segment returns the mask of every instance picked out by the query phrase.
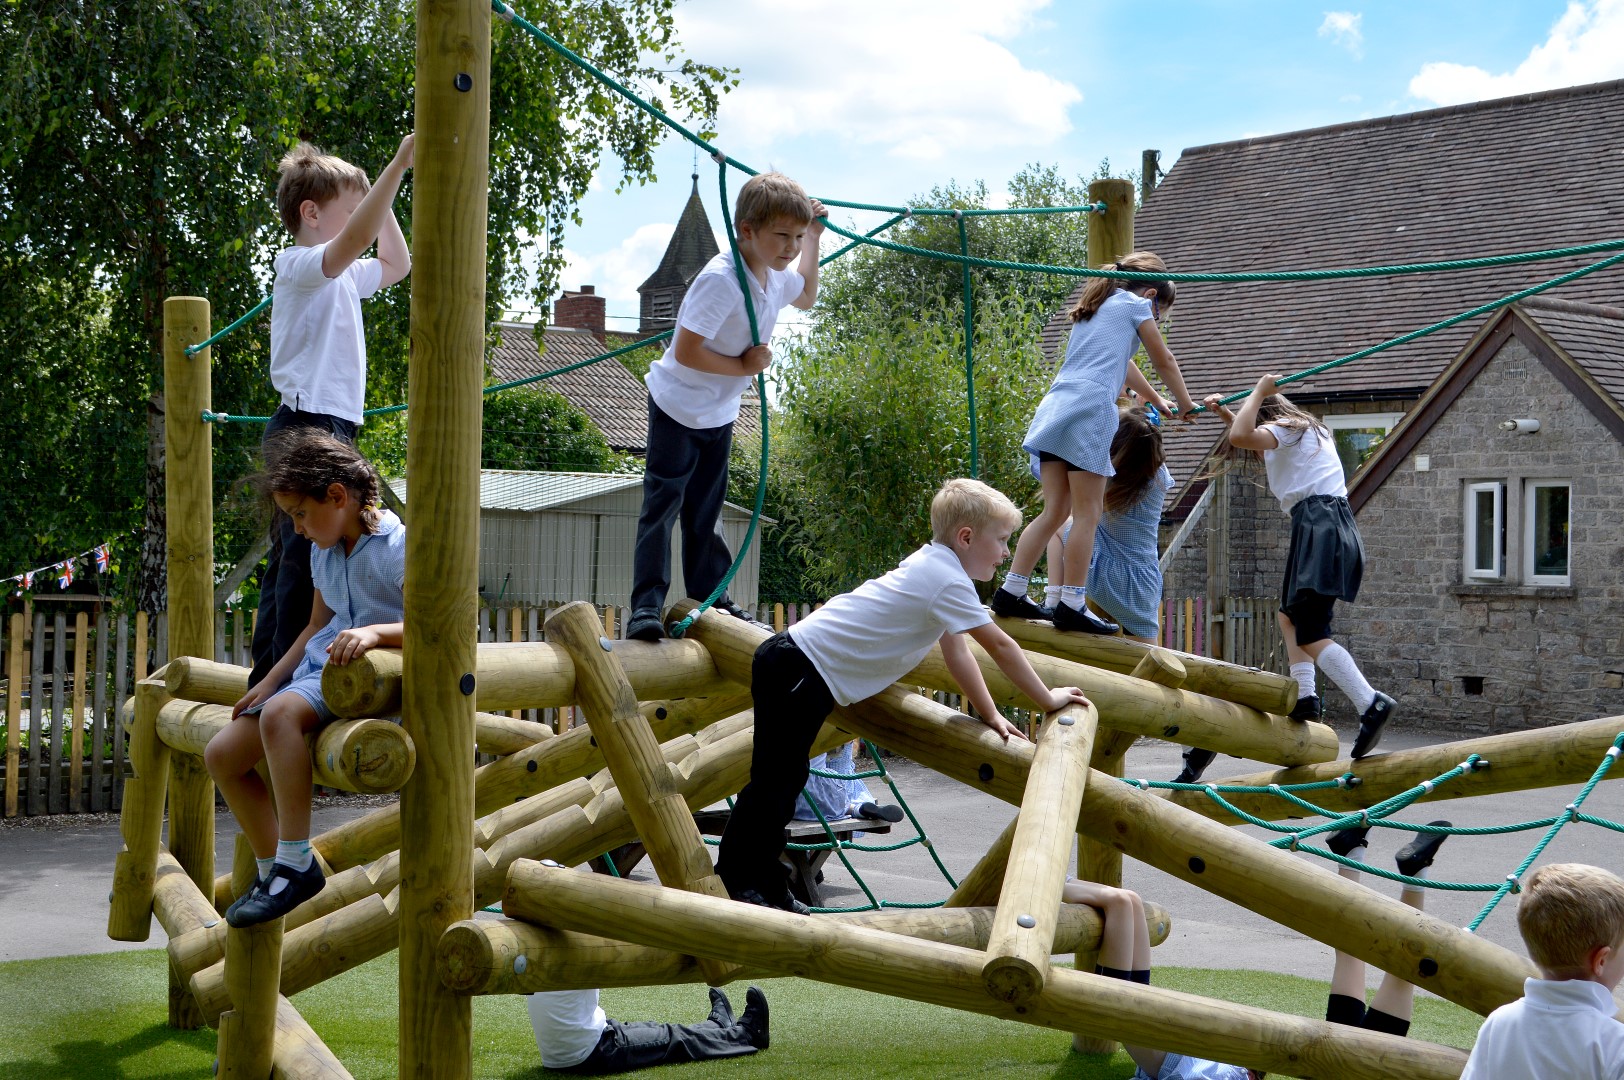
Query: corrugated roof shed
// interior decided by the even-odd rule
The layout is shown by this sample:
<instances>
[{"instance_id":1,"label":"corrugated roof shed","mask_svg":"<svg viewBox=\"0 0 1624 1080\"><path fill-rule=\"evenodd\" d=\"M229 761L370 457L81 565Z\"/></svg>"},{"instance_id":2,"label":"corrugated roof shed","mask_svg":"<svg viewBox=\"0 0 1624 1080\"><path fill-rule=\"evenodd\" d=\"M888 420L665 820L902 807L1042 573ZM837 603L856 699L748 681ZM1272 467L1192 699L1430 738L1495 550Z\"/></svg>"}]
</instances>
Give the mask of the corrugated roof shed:
<instances>
[{"instance_id":1,"label":"corrugated roof shed","mask_svg":"<svg viewBox=\"0 0 1624 1080\"><path fill-rule=\"evenodd\" d=\"M1572 246L1621 236L1624 218L1624 80L1188 149L1141 209L1136 220L1136 246L1160 253L1174 271L1243 271L1347 267L1433 261ZM1193 395L1244 390L1266 371L1291 373L1331 360L1597 260L1594 256L1483 270L1309 283L1182 285L1169 339ZM1484 324L1484 316L1294 385L1288 392L1309 400L1414 398L1427 387ZM1208 421L1168 430L1169 464L1183 486L1217 439L1216 425ZM1614 267L1562 287L1549 295L1580 302L1614 304L1624 292L1624 269ZM1069 324L1051 324L1045 341L1061 344Z\"/></svg>"}]
</instances>

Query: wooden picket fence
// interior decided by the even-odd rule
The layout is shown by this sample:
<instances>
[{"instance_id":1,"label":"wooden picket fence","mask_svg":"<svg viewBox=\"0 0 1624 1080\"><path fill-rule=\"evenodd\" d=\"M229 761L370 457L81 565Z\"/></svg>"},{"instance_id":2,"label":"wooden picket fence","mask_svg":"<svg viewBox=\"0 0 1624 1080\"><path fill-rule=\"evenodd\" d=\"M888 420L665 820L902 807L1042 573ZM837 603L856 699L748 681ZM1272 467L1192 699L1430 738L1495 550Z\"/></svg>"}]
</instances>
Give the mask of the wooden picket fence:
<instances>
[{"instance_id":1,"label":"wooden picket fence","mask_svg":"<svg viewBox=\"0 0 1624 1080\"><path fill-rule=\"evenodd\" d=\"M1160 644L1172 649L1283 674L1289 670L1283 641L1275 616L1279 600L1274 597L1224 597L1215 605L1209 605L1206 597L1164 598L1161 610Z\"/></svg>"}]
</instances>

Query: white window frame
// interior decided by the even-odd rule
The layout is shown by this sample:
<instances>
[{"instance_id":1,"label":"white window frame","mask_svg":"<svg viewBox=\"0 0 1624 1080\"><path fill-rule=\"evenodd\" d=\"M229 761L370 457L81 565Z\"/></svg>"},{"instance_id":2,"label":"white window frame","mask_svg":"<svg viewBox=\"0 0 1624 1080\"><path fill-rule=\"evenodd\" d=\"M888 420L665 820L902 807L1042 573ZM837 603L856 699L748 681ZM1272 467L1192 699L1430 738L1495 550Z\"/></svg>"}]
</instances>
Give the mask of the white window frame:
<instances>
[{"instance_id":1,"label":"white window frame","mask_svg":"<svg viewBox=\"0 0 1624 1080\"><path fill-rule=\"evenodd\" d=\"M1469 482L1465 487L1463 565L1465 578L1470 581L1501 581L1505 579L1506 557L1506 484L1502 481ZM1493 527L1496 534L1496 566L1490 570L1476 566L1477 539L1477 497L1484 492L1492 493L1494 498L1494 518Z\"/></svg>"},{"instance_id":2,"label":"white window frame","mask_svg":"<svg viewBox=\"0 0 1624 1080\"><path fill-rule=\"evenodd\" d=\"M1571 478L1526 478L1523 483L1522 514L1522 579L1525 584L1544 586L1571 586L1572 554L1571 537L1573 486ZM1564 487L1568 493L1569 555L1568 574L1538 573L1536 567L1542 541L1535 536L1536 513L1535 506L1538 490Z\"/></svg>"},{"instance_id":3,"label":"white window frame","mask_svg":"<svg viewBox=\"0 0 1624 1080\"><path fill-rule=\"evenodd\" d=\"M1334 443L1337 430L1355 430L1373 428L1382 428L1384 435L1391 432L1403 418L1404 413L1347 413L1328 415L1320 418L1331 432ZM1344 479L1351 481L1352 473Z\"/></svg>"}]
</instances>

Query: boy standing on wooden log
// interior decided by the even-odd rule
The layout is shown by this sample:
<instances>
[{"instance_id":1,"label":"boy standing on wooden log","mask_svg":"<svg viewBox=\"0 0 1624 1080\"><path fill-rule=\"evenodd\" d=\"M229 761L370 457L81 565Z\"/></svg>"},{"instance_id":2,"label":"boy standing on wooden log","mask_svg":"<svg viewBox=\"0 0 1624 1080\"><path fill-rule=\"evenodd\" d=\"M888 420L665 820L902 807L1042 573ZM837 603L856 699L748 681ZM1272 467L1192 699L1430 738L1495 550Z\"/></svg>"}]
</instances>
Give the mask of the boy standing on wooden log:
<instances>
[{"instance_id":1,"label":"boy standing on wooden log","mask_svg":"<svg viewBox=\"0 0 1624 1080\"><path fill-rule=\"evenodd\" d=\"M848 705L881 692L914 668L938 642L950 673L985 724L1004 739L1025 737L999 713L964 635L981 645L1016 686L1046 713L1088 701L1077 687L1048 688L1033 670L1020 646L993 622L972 582L986 581L1009 556L1008 539L1020 520L1019 510L1002 493L975 479L952 479L942 486L931 503L932 539L893 570L833 599L786 631L770 638L755 652L751 677L756 720L750 783L741 791L721 841L717 869L734 900L803 913L810 911L790 894L780 857L797 796L807 780L810 744L836 704Z\"/></svg>"}]
</instances>

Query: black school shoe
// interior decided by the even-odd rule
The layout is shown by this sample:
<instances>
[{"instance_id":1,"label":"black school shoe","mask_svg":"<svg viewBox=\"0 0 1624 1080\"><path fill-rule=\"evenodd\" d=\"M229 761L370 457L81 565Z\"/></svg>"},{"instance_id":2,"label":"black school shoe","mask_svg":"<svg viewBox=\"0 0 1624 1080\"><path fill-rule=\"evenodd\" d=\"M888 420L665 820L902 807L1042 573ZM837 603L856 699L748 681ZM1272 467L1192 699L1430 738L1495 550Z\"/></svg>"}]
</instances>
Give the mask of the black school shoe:
<instances>
[{"instance_id":1,"label":"black school shoe","mask_svg":"<svg viewBox=\"0 0 1624 1080\"><path fill-rule=\"evenodd\" d=\"M1374 749L1380 740L1383 728L1390 719L1396 706L1396 700L1377 690L1374 700L1361 716L1359 731L1353 746L1351 757L1355 760L1365 757Z\"/></svg>"},{"instance_id":2,"label":"black school shoe","mask_svg":"<svg viewBox=\"0 0 1624 1080\"><path fill-rule=\"evenodd\" d=\"M246 928L281 918L321 891L325 883L325 878L319 864L313 859L307 870L299 871L280 863L274 864L269 876L262 882L258 883L228 908L225 918L229 926L236 928ZM279 876L286 881L285 887L274 895L270 889Z\"/></svg>"},{"instance_id":3,"label":"black school shoe","mask_svg":"<svg viewBox=\"0 0 1624 1080\"><path fill-rule=\"evenodd\" d=\"M1431 866L1438 850L1450 834L1444 833L1418 833L1412 841L1397 853L1395 857L1399 873L1406 876L1413 876L1421 869ZM1447 820L1435 820L1427 824L1437 827L1446 828L1453 824Z\"/></svg>"},{"instance_id":4,"label":"black school shoe","mask_svg":"<svg viewBox=\"0 0 1624 1080\"><path fill-rule=\"evenodd\" d=\"M1184 767L1173 782L1183 784L1197 784L1205 770L1217 758L1217 751L1194 747L1190 747L1183 752Z\"/></svg>"},{"instance_id":5,"label":"black school shoe","mask_svg":"<svg viewBox=\"0 0 1624 1080\"><path fill-rule=\"evenodd\" d=\"M1332 833L1327 841L1327 848L1336 854L1345 858L1353 851L1360 847L1367 846L1367 836L1370 826L1357 826L1340 830Z\"/></svg>"},{"instance_id":6,"label":"black school shoe","mask_svg":"<svg viewBox=\"0 0 1624 1080\"><path fill-rule=\"evenodd\" d=\"M1056 628L1064 631L1081 632L1102 635L1116 635L1120 629L1118 624L1098 617L1086 608L1076 609L1062 602L1054 609L1052 620Z\"/></svg>"},{"instance_id":7,"label":"black school shoe","mask_svg":"<svg viewBox=\"0 0 1624 1080\"><path fill-rule=\"evenodd\" d=\"M730 891L730 897L737 902L779 910L801 915L811 915L811 909L792 895L786 886L778 903L771 900L758 889L748 888L735 892Z\"/></svg>"},{"instance_id":8,"label":"black school shoe","mask_svg":"<svg viewBox=\"0 0 1624 1080\"><path fill-rule=\"evenodd\" d=\"M750 1043L758 1050L766 1050L770 1044L768 1003L763 991L759 987L749 986L746 993L746 1006L739 1018L739 1024L744 1030Z\"/></svg>"},{"instance_id":9,"label":"black school shoe","mask_svg":"<svg viewBox=\"0 0 1624 1080\"><path fill-rule=\"evenodd\" d=\"M863 802L858 808L858 816L871 820L881 820L892 823L898 823L902 821L905 815L903 810L898 806L891 804L878 804L871 802Z\"/></svg>"},{"instance_id":10,"label":"black school shoe","mask_svg":"<svg viewBox=\"0 0 1624 1080\"><path fill-rule=\"evenodd\" d=\"M733 1026L736 1021L730 1001L722 991L714 987L709 987L709 998L711 1007L707 1022L724 1029Z\"/></svg>"},{"instance_id":11,"label":"black school shoe","mask_svg":"<svg viewBox=\"0 0 1624 1080\"><path fill-rule=\"evenodd\" d=\"M665 630L661 617L661 612L656 609L640 609L635 611L626 625L625 633L627 638L644 641L656 641L665 637Z\"/></svg>"},{"instance_id":12,"label":"black school shoe","mask_svg":"<svg viewBox=\"0 0 1624 1080\"><path fill-rule=\"evenodd\" d=\"M1035 603L1026 594L1016 595L1001 587L994 591L990 606L993 614L1002 617L1035 620L1047 620L1049 617L1041 606Z\"/></svg>"},{"instance_id":13,"label":"black school shoe","mask_svg":"<svg viewBox=\"0 0 1624 1080\"><path fill-rule=\"evenodd\" d=\"M1289 714L1290 719L1301 721L1316 721L1322 718L1323 712L1323 701L1318 695L1299 696L1298 701Z\"/></svg>"},{"instance_id":14,"label":"black school shoe","mask_svg":"<svg viewBox=\"0 0 1624 1080\"><path fill-rule=\"evenodd\" d=\"M712 609L732 616L751 625L771 629L753 615L729 599L724 599L712 605Z\"/></svg>"}]
</instances>

